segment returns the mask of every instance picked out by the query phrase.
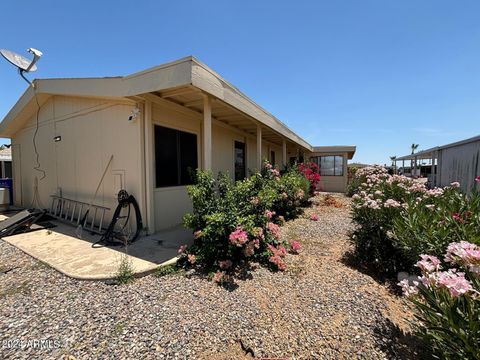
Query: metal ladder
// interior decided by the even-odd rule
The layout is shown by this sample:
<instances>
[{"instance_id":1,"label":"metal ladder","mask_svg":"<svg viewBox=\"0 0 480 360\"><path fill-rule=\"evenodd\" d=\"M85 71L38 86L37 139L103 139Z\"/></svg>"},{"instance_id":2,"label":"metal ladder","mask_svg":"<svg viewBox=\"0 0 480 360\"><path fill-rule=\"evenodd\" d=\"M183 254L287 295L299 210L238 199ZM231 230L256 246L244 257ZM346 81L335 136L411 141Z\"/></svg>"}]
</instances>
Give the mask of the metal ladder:
<instances>
[{"instance_id":1,"label":"metal ladder","mask_svg":"<svg viewBox=\"0 0 480 360\"><path fill-rule=\"evenodd\" d=\"M79 226L81 220L84 215L84 210L86 211L91 204L66 198L56 195L51 195L52 201L50 209L47 210L47 214L61 221L69 223L75 226ZM92 204L89 213L93 215L86 217L84 224L82 224L84 229L97 234L103 234L103 229L105 214L111 208ZM99 219L97 222L97 215L99 215Z\"/></svg>"}]
</instances>

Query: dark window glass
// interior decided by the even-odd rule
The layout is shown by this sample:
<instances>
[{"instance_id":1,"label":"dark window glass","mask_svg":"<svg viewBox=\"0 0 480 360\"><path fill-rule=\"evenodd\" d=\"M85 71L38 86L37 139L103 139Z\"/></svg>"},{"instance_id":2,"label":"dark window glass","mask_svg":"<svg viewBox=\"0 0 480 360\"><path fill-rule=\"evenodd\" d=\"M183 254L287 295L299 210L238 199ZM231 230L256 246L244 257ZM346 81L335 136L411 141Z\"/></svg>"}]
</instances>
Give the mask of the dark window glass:
<instances>
[{"instance_id":1,"label":"dark window glass","mask_svg":"<svg viewBox=\"0 0 480 360\"><path fill-rule=\"evenodd\" d=\"M343 156L319 156L316 161L319 167L319 172L321 176L343 176L343 160L344 162Z\"/></svg>"},{"instance_id":2,"label":"dark window glass","mask_svg":"<svg viewBox=\"0 0 480 360\"><path fill-rule=\"evenodd\" d=\"M245 178L246 169L245 156L245 143L235 141L235 154L234 152L235 160L235 180L241 180Z\"/></svg>"},{"instance_id":3,"label":"dark window glass","mask_svg":"<svg viewBox=\"0 0 480 360\"><path fill-rule=\"evenodd\" d=\"M273 166L275 166L276 162L275 155L275 151L271 151L270 154L270 161Z\"/></svg>"},{"instance_id":4,"label":"dark window glass","mask_svg":"<svg viewBox=\"0 0 480 360\"><path fill-rule=\"evenodd\" d=\"M5 161L5 172L4 177L7 178L12 178L12 163L11 161L7 161L6 163Z\"/></svg>"},{"instance_id":5,"label":"dark window glass","mask_svg":"<svg viewBox=\"0 0 480 360\"><path fill-rule=\"evenodd\" d=\"M178 186L192 184L193 172L197 167L197 139L195 134L194 134L155 125L155 153L156 175L156 187Z\"/></svg>"}]
</instances>

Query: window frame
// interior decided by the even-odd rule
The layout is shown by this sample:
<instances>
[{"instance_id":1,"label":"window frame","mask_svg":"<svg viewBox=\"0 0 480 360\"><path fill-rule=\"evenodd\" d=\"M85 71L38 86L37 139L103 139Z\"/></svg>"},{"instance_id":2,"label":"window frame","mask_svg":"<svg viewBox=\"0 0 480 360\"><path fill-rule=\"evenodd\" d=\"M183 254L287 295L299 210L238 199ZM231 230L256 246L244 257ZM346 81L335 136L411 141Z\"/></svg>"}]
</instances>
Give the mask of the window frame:
<instances>
[{"instance_id":1,"label":"window frame","mask_svg":"<svg viewBox=\"0 0 480 360\"><path fill-rule=\"evenodd\" d=\"M315 156L315 161L318 166L318 172L320 176L331 177L343 177L345 174L344 163L345 159L345 155L332 154L330 155L323 155ZM321 162L321 158L326 158L329 157L333 157L333 174L331 175L326 175L322 174ZM337 162L337 158L341 158L341 174L337 174L336 171L337 165L336 167Z\"/></svg>"},{"instance_id":2,"label":"window frame","mask_svg":"<svg viewBox=\"0 0 480 360\"><path fill-rule=\"evenodd\" d=\"M182 133L189 135L193 135L195 138L195 170L199 168L199 134L196 132L188 129L171 127L161 123L155 122L153 124L153 151L154 173L154 190L162 190L172 188L184 187L193 184L193 179L187 183L183 184L182 181L182 170L181 163L182 163L180 138ZM163 185L159 186L157 183L157 168L158 170L157 161L157 153L156 148L157 144L156 129L158 127L163 128L175 132L176 136L176 145L175 149L177 155L176 164L176 169L177 180L175 184L167 185Z\"/></svg>"}]
</instances>

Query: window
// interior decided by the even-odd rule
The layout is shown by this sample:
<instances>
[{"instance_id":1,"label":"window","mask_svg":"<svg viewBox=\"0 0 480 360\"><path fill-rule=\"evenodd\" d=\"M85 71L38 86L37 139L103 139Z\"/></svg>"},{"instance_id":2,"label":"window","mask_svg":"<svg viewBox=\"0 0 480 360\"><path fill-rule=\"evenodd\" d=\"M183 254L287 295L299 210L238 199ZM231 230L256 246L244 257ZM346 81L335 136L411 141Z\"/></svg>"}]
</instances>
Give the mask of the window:
<instances>
[{"instance_id":1,"label":"window","mask_svg":"<svg viewBox=\"0 0 480 360\"><path fill-rule=\"evenodd\" d=\"M155 137L155 153L156 175L156 187L181 186L193 183L193 173L198 166L197 153L197 135L177 130L155 125L154 135Z\"/></svg>"},{"instance_id":2,"label":"window","mask_svg":"<svg viewBox=\"0 0 480 360\"><path fill-rule=\"evenodd\" d=\"M7 161L3 164L5 164L5 174L3 174L3 177L6 178L12 178L12 163L11 161Z\"/></svg>"},{"instance_id":3,"label":"window","mask_svg":"<svg viewBox=\"0 0 480 360\"><path fill-rule=\"evenodd\" d=\"M235 161L235 180L241 180L245 178L246 169L245 156L245 143L235 141L234 159Z\"/></svg>"},{"instance_id":4,"label":"window","mask_svg":"<svg viewBox=\"0 0 480 360\"><path fill-rule=\"evenodd\" d=\"M275 155L275 151L271 151L270 154L270 162L274 167L276 163Z\"/></svg>"},{"instance_id":5,"label":"window","mask_svg":"<svg viewBox=\"0 0 480 360\"><path fill-rule=\"evenodd\" d=\"M314 162L318 163L319 168L319 172L321 176L343 176L343 170L344 156L331 156L321 156L314 158Z\"/></svg>"}]
</instances>

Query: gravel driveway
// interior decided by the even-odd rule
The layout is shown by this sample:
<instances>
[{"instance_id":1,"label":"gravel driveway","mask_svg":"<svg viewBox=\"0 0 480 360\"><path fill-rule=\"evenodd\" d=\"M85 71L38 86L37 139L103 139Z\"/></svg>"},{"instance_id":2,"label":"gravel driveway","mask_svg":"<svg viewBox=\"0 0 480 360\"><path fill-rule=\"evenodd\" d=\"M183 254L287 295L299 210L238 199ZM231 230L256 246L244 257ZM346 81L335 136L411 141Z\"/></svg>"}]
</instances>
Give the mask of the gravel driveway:
<instances>
[{"instance_id":1,"label":"gravel driveway","mask_svg":"<svg viewBox=\"0 0 480 360\"><path fill-rule=\"evenodd\" d=\"M252 352L256 358L321 359L355 358L378 359L415 357L409 337L402 332L408 329L406 319L412 316L405 303L371 278L345 265L340 259L350 247L346 235L352 227L349 216L349 199L337 194L327 205L323 194L315 197L315 205L307 210L304 217L287 223L282 229L284 236L301 240L303 247L301 255L288 255L289 269L284 273L274 273L257 266L244 280L237 280L237 287L226 290L197 275L188 276L177 274L158 277L152 275L136 280L133 284L119 286L73 280L40 263L0 239L0 331L2 340L1 359L127 359L249 359ZM309 220L312 212L318 213L319 221Z\"/></svg>"}]
</instances>

